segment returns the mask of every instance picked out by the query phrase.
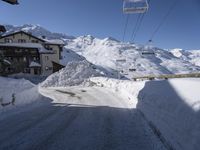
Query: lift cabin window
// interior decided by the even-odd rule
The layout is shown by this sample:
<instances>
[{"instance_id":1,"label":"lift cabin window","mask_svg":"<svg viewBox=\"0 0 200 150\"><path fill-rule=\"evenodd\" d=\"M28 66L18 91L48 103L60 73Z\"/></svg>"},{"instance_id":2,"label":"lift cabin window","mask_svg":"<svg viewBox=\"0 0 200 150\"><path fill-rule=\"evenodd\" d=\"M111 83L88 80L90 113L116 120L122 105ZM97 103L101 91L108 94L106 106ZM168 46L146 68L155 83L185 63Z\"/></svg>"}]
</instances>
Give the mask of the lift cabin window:
<instances>
[{"instance_id":1,"label":"lift cabin window","mask_svg":"<svg viewBox=\"0 0 200 150\"><path fill-rule=\"evenodd\" d=\"M123 9L124 13L130 14L139 13L145 13L148 9L148 4L147 0L124 0Z\"/></svg>"}]
</instances>

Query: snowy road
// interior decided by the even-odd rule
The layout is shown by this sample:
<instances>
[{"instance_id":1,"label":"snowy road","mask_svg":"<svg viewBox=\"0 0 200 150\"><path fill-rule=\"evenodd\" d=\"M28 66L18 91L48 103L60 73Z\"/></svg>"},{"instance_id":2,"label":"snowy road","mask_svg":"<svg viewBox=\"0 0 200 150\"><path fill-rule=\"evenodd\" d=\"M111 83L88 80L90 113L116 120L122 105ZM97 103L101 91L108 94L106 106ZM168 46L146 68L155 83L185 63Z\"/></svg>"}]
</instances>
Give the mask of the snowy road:
<instances>
[{"instance_id":1,"label":"snowy road","mask_svg":"<svg viewBox=\"0 0 200 150\"><path fill-rule=\"evenodd\" d=\"M107 89L90 87L86 88L74 87L76 88L50 89L44 89L40 91L49 98L44 98L40 100L42 102L36 102L33 104L28 105L20 112L10 114L0 119L0 149L3 150L61 150L110 150L127 150L131 149L142 150L160 150L165 149L160 141L153 133L138 111L133 109L128 108L127 104L119 97Z\"/></svg>"}]
</instances>

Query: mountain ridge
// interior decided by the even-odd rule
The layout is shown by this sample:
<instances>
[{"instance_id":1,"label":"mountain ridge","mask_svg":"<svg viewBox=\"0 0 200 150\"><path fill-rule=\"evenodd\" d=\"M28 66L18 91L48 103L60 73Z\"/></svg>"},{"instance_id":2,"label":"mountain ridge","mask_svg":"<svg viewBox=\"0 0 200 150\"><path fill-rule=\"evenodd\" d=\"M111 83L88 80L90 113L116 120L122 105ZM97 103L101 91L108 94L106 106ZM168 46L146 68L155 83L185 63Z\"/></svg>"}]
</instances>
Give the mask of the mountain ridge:
<instances>
[{"instance_id":1,"label":"mountain ridge","mask_svg":"<svg viewBox=\"0 0 200 150\"><path fill-rule=\"evenodd\" d=\"M30 32L34 35L40 37L45 36L49 39L60 39L64 41L66 45L64 49L62 54L63 58L61 62L69 63L69 61L64 59L69 59L69 55L74 58L69 60L72 61L78 61L82 60L81 57L85 58L88 61L97 66L103 67L107 70L112 72L118 70L122 74L128 78L132 78L134 76L155 75L166 74L170 74L191 73L200 71L200 66L198 63L194 63L191 59L200 59L200 54L195 56L197 57L187 57L188 59L184 59L184 57L177 57L173 50L167 51L163 49L151 46L130 43L126 43L116 40L115 38L109 37L102 39L97 38L91 35L86 35L77 37L69 36L65 34L57 33L53 33L42 27L38 25L24 24L26 25L18 26L7 25L6 27L8 31L5 33L7 34L21 30L26 32ZM119 61L121 59L125 60L125 62ZM185 52L184 55L191 52Z\"/></svg>"}]
</instances>

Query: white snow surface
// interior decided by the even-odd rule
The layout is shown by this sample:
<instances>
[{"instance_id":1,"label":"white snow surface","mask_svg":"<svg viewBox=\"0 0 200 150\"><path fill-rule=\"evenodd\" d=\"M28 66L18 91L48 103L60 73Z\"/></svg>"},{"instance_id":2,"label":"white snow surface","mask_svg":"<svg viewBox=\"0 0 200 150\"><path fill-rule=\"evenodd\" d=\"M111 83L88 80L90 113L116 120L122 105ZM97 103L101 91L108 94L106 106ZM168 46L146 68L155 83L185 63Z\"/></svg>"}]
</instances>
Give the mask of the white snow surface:
<instances>
[{"instance_id":1,"label":"white snow surface","mask_svg":"<svg viewBox=\"0 0 200 150\"><path fill-rule=\"evenodd\" d=\"M62 87L78 85L82 83L90 77L97 76L104 76L105 74L105 73L99 70L92 64L85 60L81 61L74 61L67 63L66 67L55 73L51 75L42 83L41 84L42 87Z\"/></svg>"},{"instance_id":2,"label":"white snow surface","mask_svg":"<svg viewBox=\"0 0 200 150\"><path fill-rule=\"evenodd\" d=\"M99 39L89 35L87 36L82 36L78 37L67 43L65 47L66 49L70 49L83 56L89 61L94 64L105 68L109 70L112 69L123 71L126 77L131 78L135 76L155 75L166 74L176 74L196 72L200 71L200 67L195 66L191 63L183 59L178 58L174 56L171 52L154 47L149 47L135 44L127 43L123 43L116 40L112 38ZM120 59L124 59L127 61L125 62L118 63L115 61ZM145 54L141 54L144 52L148 52L155 53L155 55ZM131 69L136 69L136 71L128 71Z\"/></svg>"},{"instance_id":3,"label":"white snow surface","mask_svg":"<svg viewBox=\"0 0 200 150\"><path fill-rule=\"evenodd\" d=\"M200 114L200 79L172 79L168 81L162 81L146 82L144 89L140 92L139 96L139 100L137 108L143 111L147 118L151 120L162 133L169 141L173 146L176 150L189 150L187 149L194 150L199 149L200 145L199 140L200 142L200 120L199 122Z\"/></svg>"},{"instance_id":4,"label":"white snow surface","mask_svg":"<svg viewBox=\"0 0 200 150\"><path fill-rule=\"evenodd\" d=\"M30 67L41 67L41 65L39 63L32 61L29 66Z\"/></svg>"},{"instance_id":5,"label":"white snow surface","mask_svg":"<svg viewBox=\"0 0 200 150\"><path fill-rule=\"evenodd\" d=\"M6 106L4 109L0 104L0 112L3 111L7 109L11 109L16 107L17 106L27 104L32 102L38 99L39 98L38 87L29 81L24 79L16 79L0 77L0 98L3 98L3 103L6 103L11 102L12 98L12 94L15 94L15 106Z\"/></svg>"},{"instance_id":6,"label":"white snow surface","mask_svg":"<svg viewBox=\"0 0 200 150\"><path fill-rule=\"evenodd\" d=\"M172 49L170 52L176 57L189 62L197 66L200 66L200 50L190 50L176 49Z\"/></svg>"},{"instance_id":7,"label":"white snow surface","mask_svg":"<svg viewBox=\"0 0 200 150\"><path fill-rule=\"evenodd\" d=\"M114 92L115 92L122 97L123 97L123 101L124 100L129 104L129 108L136 108L136 106L138 102L138 94L140 90L144 87L145 83L146 82L134 82L127 80L122 80L114 79L103 77L92 77L94 78L90 78L89 81L94 83L98 86L106 88L112 90Z\"/></svg>"},{"instance_id":8,"label":"white snow surface","mask_svg":"<svg viewBox=\"0 0 200 150\"><path fill-rule=\"evenodd\" d=\"M155 81L143 82L122 81L105 78L91 78L90 80L100 86L106 87L114 90L124 99L131 98L131 100L135 102L128 103L132 106L136 108L142 112L150 122L152 122L161 133L167 140L168 144L172 146L174 149L181 150L194 150L199 149L200 145L199 141L200 139L200 83L200 79L176 79Z\"/></svg>"},{"instance_id":9,"label":"white snow surface","mask_svg":"<svg viewBox=\"0 0 200 150\"><path fill-rule=\"evenodd\" d=\"M56 39L65 40L63 39L70 40L75 38L73 36L69 36L65 34L59 33L55 33L51 32L39 25L29 24L25 24L23 25L14 25L16 26L10 25L5 25L7 32L6 31L5 35L13 33L17 31L21 31L22 29L22 31L30 33L37 37L42 38L42 36L44 36L48 38L49 39L54 39L54 40Z\"/></svg>"},{"instance_id":10,"label":"white snow surface","mask_svg":"<svg viewBox=\"0 0 200 150\"><path fill-rule=\"evenodd\" d=\"M76 61L80 61L87 60L82 56L69 49L64 48L64 49L61 53L62 59L60 59L60 63L65 66L70 62Z\"/></svg>"}]
</instances>

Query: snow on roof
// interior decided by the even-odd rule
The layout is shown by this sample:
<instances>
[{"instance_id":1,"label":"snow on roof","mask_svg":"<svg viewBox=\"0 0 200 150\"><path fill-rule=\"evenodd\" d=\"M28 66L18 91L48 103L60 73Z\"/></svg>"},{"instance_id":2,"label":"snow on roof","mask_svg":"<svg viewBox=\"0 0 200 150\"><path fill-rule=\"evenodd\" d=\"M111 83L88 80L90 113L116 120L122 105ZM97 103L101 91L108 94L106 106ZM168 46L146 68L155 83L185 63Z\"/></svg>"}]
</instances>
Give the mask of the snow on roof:
<instances>
[{"instance_id":1,"label":"snow on roof","mask_svg":"<svg viewBox=\"0 0 200 150\"><path fill-rule=\"evenodd\" d=\"M53 53L53 52L44 48L41 44L37 43L0 43L0 46L6 46L15 47L30 48L37 48L39 51L39 53Z\"/></svg>"},{"instance_id":2,"label":"snow on roof","mask_svg":"<svg viewBox=\"0 0 200 150\"><path fill-rule=\"evenodd\" d=\"M56 39L50 39L52 40L48 39L42 39L46 41L46 43L51 44L65 45L65 44L62 40Z\"/></svg>"},{"instance_id":3,"label":"snow on roof","mask_svg":"<svg viewBox=\"0 0 200 150\"><path fill-rule=\"evenodd\" d=\"M30 67L41 67L41 65L39 63L32 61L29 66Z\"/></svg>"}]
</instances>

